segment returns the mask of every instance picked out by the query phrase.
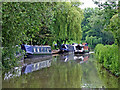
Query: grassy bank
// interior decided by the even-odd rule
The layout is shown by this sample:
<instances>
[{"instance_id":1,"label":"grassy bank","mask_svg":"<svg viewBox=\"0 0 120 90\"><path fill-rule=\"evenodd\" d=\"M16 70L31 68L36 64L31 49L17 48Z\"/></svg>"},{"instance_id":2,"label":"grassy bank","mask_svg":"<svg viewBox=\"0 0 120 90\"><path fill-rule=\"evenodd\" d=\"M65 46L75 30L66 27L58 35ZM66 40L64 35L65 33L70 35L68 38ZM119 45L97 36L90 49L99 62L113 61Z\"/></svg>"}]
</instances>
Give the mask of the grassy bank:
<instances>
[{"instance_id":1,"label":"grassy bank","mask_svg":"<svg viewBox=\"0 0 120 90\"><path fill-rule=\"evenodd\" d=\"M99 62L99 63L103 63L102 64L106 69L110 71L117 76L120 76L120 70L119 61L118 56L119 58L118 51L118 46L116 45L105 45L105 46L102 44L98 44L95 48L95 55Z\"/></svg>"}]
</instances>

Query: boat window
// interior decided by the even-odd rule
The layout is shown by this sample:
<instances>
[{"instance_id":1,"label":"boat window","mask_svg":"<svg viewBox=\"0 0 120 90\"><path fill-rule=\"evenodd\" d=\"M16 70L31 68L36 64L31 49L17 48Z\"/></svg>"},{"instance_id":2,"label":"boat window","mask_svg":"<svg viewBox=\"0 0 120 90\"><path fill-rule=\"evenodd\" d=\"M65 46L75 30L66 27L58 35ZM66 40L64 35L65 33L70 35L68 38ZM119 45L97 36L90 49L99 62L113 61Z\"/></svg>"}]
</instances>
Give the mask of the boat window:
<instances>
[{"instance_id":1,"label":"boat window","mask_svg":"<svg viewBox=\"0 0 120 90\"><path fill-rule=\"evenodd\" d=\"M41 52L39 50L39 46L37 49L38 52Z\"/></svg>"},{"instance_id":2,"label":"boat window","mask_svg":"<svg viewBox=\"0 0 120 90\"><path fill-rule=\"evenodd\" d=\"M66 48L65 45L62 45L62 48Z\"/></svg>"},{"instance_id":3,"label":"boat window","mask_svg":"<svg viewBox=\"0 0 120 90\"><path fill-rule=\"evenodd\" d=\"M45 52L45 48L43 48L43 52Z\"/></svg>"},{"instance_id":4,"label":"boat window","mask_svg":"<svg viewBox=\"0 0 120 90\"><path fill-rule=\"evenodd\" d=\"M49 48L49 52L51 52L51 48Z\"/></svg>"},{"instance_id":5,"label":"boat window","mask_svg":"<svg viewBox=\"0 0 120 90\"><path fill-rule=\"evenodd\" d=\"M43 48L41 48L41 52L43 52Z\"/></svg>"},{"instance_id":6,"label":"boat window","mask_svg":"<svg viewBox=\"0 0 120 90\"><path fill-rule=\"evenodd\" d=\"M49 48L45 48L47 49L47 52L49 52Z\"/></svg>"},{"instance_id":7,"label":"boat window","mask_svg":"<svg viewBox=\"0 0 120 90\"><path fill-rule=\"evenodd\" d=\"M47 52L47 46L45 49L45 52Z\"/></svg>"},{"instance_id":8,"label":"boat window","mask_svg":"<svg viewBox=\"0 0 120 90\"><path fill-rule=\"evenodd\" d=\"M81 50L82 48L82 46L77 45L76 48L77 50Z\"/></svg>"},{"instance_id":9,"label":"boat window","mask_svg":"<svg viewBox=\"0 0 120 90\"><path fill-rule=\"evenodd\" d=\"M34 52L36 52L36 48L34 48Z\"/></svg>"}]
</instances>

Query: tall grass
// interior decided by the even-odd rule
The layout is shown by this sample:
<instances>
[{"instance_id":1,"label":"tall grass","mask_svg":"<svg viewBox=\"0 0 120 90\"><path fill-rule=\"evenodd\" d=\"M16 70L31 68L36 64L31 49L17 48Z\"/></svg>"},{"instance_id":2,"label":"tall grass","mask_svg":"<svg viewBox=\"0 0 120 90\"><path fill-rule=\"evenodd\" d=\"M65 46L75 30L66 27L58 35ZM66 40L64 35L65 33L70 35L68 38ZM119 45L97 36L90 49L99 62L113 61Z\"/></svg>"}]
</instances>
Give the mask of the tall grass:
<instances>
[{"instance_id":1,"label":"tall grass","mask_svg":"<svg viewBox=\"0 0 120 90\"><path fill-rule=\"evenodd\" d=\"M96 57L100 63L102 63L105 68L109 70L114 74L116 75L120 75L120 69L118 55L119 57L118 52L118 46L113 44L114 45L105 45L105 46L102 44L98 44L95 48L95 53Z\"/></svg>"}]
</instances>

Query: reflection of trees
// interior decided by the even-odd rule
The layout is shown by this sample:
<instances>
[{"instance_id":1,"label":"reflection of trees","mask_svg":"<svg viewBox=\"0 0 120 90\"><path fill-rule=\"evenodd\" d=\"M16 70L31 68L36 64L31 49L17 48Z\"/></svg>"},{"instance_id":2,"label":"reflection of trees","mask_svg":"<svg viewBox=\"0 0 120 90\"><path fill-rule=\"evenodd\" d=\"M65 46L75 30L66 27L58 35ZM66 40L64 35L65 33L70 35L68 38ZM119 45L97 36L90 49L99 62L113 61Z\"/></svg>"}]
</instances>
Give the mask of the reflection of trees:
<instances>
[{"instance_id":1,"label":"reflection of trees","mask_svg":"<svg viewBox=\"0 0 120 90\"><path fill-rule=\"evenodd\" d=\"M109 73L108 71L104 70L100 64L97 64L97 69L98 75L105 85L106 88L118 88L118 78Z\"/></svg>"},{"instance_id":2,"label":"reflection of trees","mask_svg":"<svg viewBox=\"0 0 120 90\"><path fill-rule=\"evenodd\" d=\"M82 74L80 64L76 64L73 62L61 63L59 62L58 64L58 59L57 61L53 61L53 65L51 67L42 69L39 71L34 71L34 73L30 73L22 75L19 77L17 77L4 81L3 88L14 88L12 87L17 88L59 88L57 87L62 88L80 88L81 86L81 72Z\"/></svg>"},{"instance_id":3,"label":"reflection of trees","mask_svg":"<svg viewBox=\"0 0 120 90\"><path fill-rule=\"evenodd\" d=\"M49 87L54 88L54 87L61 88L80 88L81 86L81 74L82 74L80 65L78 64L74 64L73 66L73 62L69 63L71 62L65 63L64 64L62 63L56 64L56 62L54 63L54 67L50 68L53 69L52 72L51 79L50 80Z\"/></svg>"}]
</instances>

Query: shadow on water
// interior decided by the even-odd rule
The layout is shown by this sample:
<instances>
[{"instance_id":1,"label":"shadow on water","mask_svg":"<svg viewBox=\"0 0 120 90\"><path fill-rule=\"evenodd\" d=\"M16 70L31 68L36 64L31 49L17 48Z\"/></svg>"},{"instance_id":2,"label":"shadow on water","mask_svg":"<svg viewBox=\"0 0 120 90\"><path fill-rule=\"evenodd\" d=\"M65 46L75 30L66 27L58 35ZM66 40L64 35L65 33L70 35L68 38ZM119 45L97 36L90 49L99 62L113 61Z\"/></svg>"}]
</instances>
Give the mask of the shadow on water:
<instances>
[{"instance_id":1,"label":"shadow on water","mask_svg":"<svg viewBox=\"0 0 120 90\"><path fill-rule=\"evenodd\" d=\"M119 86L117 85L118 79L113 76L110 77L108 72L107 74L96 62L94 55L87 54L81 55L74 55L73 53L69 54L65 53L67 54L61 54L50 56L51 55L33 56L32 57L25 59L25 60L21 67L15 67L15 69L11 71L7 72L3 74L3 79L2 84L3 88L103 88L101 87L108 88L116 88Z\"/></svg>"}]
</instances>

